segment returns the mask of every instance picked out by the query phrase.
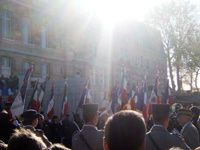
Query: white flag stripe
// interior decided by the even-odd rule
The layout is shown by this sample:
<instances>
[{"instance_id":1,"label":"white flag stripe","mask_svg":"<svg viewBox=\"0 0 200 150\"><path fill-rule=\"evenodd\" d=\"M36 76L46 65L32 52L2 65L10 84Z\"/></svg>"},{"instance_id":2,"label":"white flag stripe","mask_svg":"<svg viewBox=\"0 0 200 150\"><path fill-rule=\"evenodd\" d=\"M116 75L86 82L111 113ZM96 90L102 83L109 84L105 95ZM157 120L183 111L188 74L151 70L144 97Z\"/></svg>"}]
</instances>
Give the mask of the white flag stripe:
<instances>
[{"instance_id":1,"label":"white flag stripe","mask_svg":"<svg viewBox=\"0 0 200 150\"><path fill-rule=\"evenodd\" d=\"M47 113L47 114L53 109L54 105L54 96L50 101L48 106Z\"/></svg>"},{"instance_id":2,"label":"white flag stripe","mask_svg":"<svg viewBox=\"0 0 200 150\"><path fill-rule=\"evenodd\" d=\"M37 101L38 97L38 91L36 90L34 94L34 95L33 99Z\"/></svg>"},{"instance_id":3,"label":"white flag stripe","mask_svg":"<svg viewBox=\"0 0 200 150\"><path fill-rule=\"evenodd\" d=\"M19 91L10 109L12 114L15 115L12 117L18 116L22 114L24 110L24 104L20 93Z\"/></svg>"},{"instance_id":4,"label":"white flag stripe","mask_svg":"<svg viewBox=\"0 0 200 150\"><path fill-rule=\"evenodd\" d=\"M44 96L44 91L42 89L39 95L38 99L40 102L41 103Z\"/></svg>"},{"instance_id":5,"label":"white flag stripe","mask_svg":"<svg viewBox=\"0 0 200 150\"><path fill-rule=\"evenodd\" d=\"M65 112L64 113L65 109L65 105L67 105L68 101L67 96L65 96L65 100L63 104L62 111L63 116Z\"/></svg>"}]
</instances>

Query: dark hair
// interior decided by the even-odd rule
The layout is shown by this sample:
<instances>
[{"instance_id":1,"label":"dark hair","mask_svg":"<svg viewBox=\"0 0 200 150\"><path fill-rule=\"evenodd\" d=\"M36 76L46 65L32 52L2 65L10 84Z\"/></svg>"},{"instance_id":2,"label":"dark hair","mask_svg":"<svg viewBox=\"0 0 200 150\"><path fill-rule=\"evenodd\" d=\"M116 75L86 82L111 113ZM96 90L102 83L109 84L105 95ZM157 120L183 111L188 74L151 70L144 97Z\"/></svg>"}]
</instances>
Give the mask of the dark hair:
<instances>
[{"instance_id":1,"label":"dark hair","mask_svg":"<svg viewBox=\"0 0 200 150\"><path fill-rule=\"evenodd\" d=\"M8 150L28 150L26 149L31 150L43 150L41 149L46 148L46 146L43 142L41 138L35 135L36 134L32 132L32 131L21 128L22 129L19 129L15 130L15 132L11 137L8 143Z\"/></svg>"},{"instance_id":2,"label":"dark hair","mask_svg":"<svg viewBox=\"0 0 200 150\"><path fill-rule=\"evenodd\" d=\"M50 148L52 150L68 150L64 145L57 143L53 144Z\"/></svg>"},{"instance_id":3,"label":"dark hair","mask_svg":"<svg viewBox=\"0 0 200 150\"><path fill-rule=\"evenodd\" d=\"M22 122L22 123L24 126L27 125L32 125L32 124L35 119L24 119Z\"/></svg>"},{"instance_id":4,"label":"dark hair","mask_svg":"<svg viewBox=\"0 0 200 150\"><path fill-rule=\"evenodd\" d=\"M163 124L165 120L169 118L169 114L165 114L159 113L161 114L157 113L159 114L153 115L153 119L154 123Z\"/></svg>"},{"instance_id":5,"label":"dark hair","mask_svg":"<svg viewBox=\"0 0 200 150\"><path fill-rule=\"evenodd\" d=\"M0 150L7 150L7 147L8 145L4 143L4 142L0 140Z\"/></svg>"},{"instance_id":6,"label":"dark hair","mask_svg":"<svg viewBox=\"0 0 200 150\"><path fill-rule=\"evenodd\" d=\"M85 123L87 123L93 120L96 115L98 115L97 112L83 112L83 119Z\"/></svg>"},{"instance_id":7,"label":"dark hair","mask_svg":"<svg viewBox=\"0 0 200 150\"><path fill-rule=\"evenodd\" d=\"M106 123L105 128L105 141L107 144L110 150L136 150L140 148L143 144L144 142L146 129L145 125L144 120L141 114L135 111L125 110L127 111L121 111L110 117Z\"/></svg>"}]
</instances>

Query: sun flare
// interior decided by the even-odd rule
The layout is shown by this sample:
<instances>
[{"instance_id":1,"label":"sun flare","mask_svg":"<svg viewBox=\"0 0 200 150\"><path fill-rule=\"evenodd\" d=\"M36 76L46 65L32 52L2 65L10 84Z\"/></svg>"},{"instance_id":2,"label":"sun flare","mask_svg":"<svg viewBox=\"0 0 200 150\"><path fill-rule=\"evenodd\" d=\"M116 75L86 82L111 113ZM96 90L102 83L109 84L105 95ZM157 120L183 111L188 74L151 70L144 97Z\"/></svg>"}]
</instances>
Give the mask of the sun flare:
<instances>
[{"instance_id":1,"label":"sun flare","mask_svg":"<svg viewBox=\"0 0 200 150\"><path fill-rule=\"evenodd\" d=\"M111 0L84 0L83 4L82 6L89 12L99 19L102 23L104 25L109 28L110 28L116 24L117 23L127 21L140 21L144 19L144 17L147 13L153 6L154 5L156 0Z\"/></svg>"}]
</instances>

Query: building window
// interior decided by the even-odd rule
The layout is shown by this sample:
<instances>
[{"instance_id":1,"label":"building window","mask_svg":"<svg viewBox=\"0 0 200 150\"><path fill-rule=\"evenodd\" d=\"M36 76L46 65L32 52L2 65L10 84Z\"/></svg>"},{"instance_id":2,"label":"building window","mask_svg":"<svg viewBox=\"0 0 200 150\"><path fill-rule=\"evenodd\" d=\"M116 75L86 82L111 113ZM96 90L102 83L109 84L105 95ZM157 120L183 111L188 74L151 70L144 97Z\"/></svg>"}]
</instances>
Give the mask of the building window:
<instances>
[{"instance_id":1,"label":"building window","mask_svg":"<svg viewBox=\"0 0 200 150\"><path fill-rule=\"evenodd\" d=\"M28 44L29 40L29 23L27 18L23 18L21 21L21 28L22 36L22 40L24 44Z\"/></svg>"},{"instance_id":2,"label":"building window","mask_svg":"<svg viewBox=\"0 0 200 150\"><path fill-rule=\"evenodd\" d=\"M11 12L8 10L1 10L0 13L0 33L3 38L11 38L12 28L12 12Z\"/></svg>"},{"instance_id":3,"label":"building window","mask_svg":"<svg viewBox=\"0 0 200 150\"><path fill-rule=\"evenodd\" d=\"M41 66L41 76L44 80L45 79L49 76L49 64L45 63L44 62Z\"/></svg>"},{"instance_id":4,"label":"building window","mask_svg":"<svg viewBox=\"0 0 200 150\"><path fill-rule=\"evenodd\" d=\"M9 77L11 74L11 59L8 57L1 57L1 74L6 77Z\"/></svg>"},{"instance_id":5,"label":"building window","mask_svg":"<svg viewBox=\"0 0 200 150\"><path fill-rule=\"evenodd\" d=\"M46 41L47 39L46 43L47 41L47 47L50 48L57 48L57 38L56 31L53 29L50 30L49 27L46 32L48 32L45 34L47 34L46 38L47 37Z\"/></svg>"},{"instance_id":6,"label":"building window","mask_svg":"<svg viewBox=\"0 0 200 150\"><path fill-rule=\"evenodd\" d=\"M32 22L31 23L28 28L29 32L29 43L37 45L40 45L40 29L38 25L36 23Z\"/></svg>"}]
</instances>

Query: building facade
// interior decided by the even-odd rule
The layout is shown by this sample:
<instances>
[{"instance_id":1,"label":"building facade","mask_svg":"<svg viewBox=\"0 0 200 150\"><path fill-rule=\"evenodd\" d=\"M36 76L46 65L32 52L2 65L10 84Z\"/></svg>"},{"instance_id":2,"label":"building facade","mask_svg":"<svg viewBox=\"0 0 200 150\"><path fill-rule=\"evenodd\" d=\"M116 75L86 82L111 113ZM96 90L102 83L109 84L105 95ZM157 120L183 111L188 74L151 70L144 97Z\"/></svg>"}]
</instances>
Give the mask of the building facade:
<instances>
[{"instance_id":1,"label":"building facade","mask_svg":"<svg viewBox=\"0 0 200 150\"><path fill-rule=\"evenodd\" d=\"M37 0L0 0L0 75L4 77L18 76L21 81L25 72L30 65L33 65L33 70L32 81L39 80L43 81L47 79L60 81L56 85L57 90L55 93L59 103L55 105L57 114L61 113L62 101L62 87L64 87L64 79L68 78L69 84L69 102L71 106L71 112L76 111L85 81L90 78L92 86L92 91L93 101L101 104L104 99L108 99L110 90L115 83L121 81L121 71L124 66L127 68L127 78L131 86L132 85L142 81L146 74L149 85L153 85L155 81L156 73L159 69L160 73L160 81L162 87L167 77L167 66L165 57L159 32L143 24L137 23L130 24L126 26L117 26L112 33L112 43L107 42L110 40L106 34L102 34L102 29L100 24L97 20L85 17L78 13L64 11L72 9L66 8L67 4L59 3L59 7L55 5L53 1ZM47 93L45 97L43 110L46 111L49 98L49 93L51 90L51 82L49 82ZM77 72L79 75L77 78Z\"/></svg>"},{"instance_id":2,"label":"building facade","mask_svg":"<svg viewBox=\"0 0 200 150\"><path fill-rule=\"evenodd\" d=\"M8 77L12 75L16 75L22 77L29 66L33 64L33 74L32 78L43 79L49 78L54 79L64 78L66 74L65 73L65 55L64 49L58 41L59 41L57 34L53 25L49 20L44 21L43 19L49 17L43 14L39 4L35 5L30 1L14 0L2 0L0 3L0 74L4 76L4 77Z\"/></svg>"}]
</instances>

